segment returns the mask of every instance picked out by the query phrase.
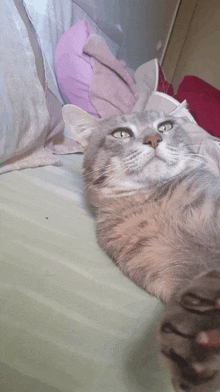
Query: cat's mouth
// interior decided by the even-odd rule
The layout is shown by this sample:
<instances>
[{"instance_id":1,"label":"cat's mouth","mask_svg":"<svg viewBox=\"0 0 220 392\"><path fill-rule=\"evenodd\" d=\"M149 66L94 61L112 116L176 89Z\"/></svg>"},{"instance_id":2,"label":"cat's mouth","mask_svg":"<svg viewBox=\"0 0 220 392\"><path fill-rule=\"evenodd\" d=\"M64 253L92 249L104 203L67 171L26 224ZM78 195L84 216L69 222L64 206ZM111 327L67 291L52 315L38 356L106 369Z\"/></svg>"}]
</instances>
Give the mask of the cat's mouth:
<instances>
[{"instance_id":1,"label":"cat's mouth","mask_svg":"<svg viewBox=\"0 0 220 392\"><path fill-rule=\"evenodd\" d=\"M142 157L140 160L132 164L128 164L126 168L126 173L131 174L137 175L142 174L145 169L150 170L152 169L160 172L163 168L169 166L167 159L159 154L155 152L154 151L154 155Z\"/></svg>"},{"instance_id":2,"label":"cat's mouth","mask_svg":"<svg viewBox=\"0 0 220 392\"><path fill-rule=\"evenodd\" d=\"M155 150L155 155L148 160L147 164L148 164L154 161L159 160L164 162L167 163L166 159L160 156L156 153L156 152Z\"/></svg>"}]
</instances>

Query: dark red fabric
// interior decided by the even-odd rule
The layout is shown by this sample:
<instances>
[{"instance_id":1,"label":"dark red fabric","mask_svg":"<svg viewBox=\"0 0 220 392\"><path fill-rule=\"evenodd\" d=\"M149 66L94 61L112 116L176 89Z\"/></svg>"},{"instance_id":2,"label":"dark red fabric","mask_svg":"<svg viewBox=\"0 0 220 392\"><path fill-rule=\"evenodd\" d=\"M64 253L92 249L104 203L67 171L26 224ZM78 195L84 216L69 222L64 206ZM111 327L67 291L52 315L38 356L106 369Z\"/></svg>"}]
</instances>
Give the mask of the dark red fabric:
<instances>
[{"instance_id":1,"label":"dark red fabric","mask_svg":"<svg viewBox=\"0 0 220 392\"><path fill-rule=\"evenodd\" d=\"M188 104L188 108L190 112L195 119L199 126L200 126L212 135L220 138L220 91L212 86L201 79L197 77L193 76L185 76L179 87L176 95L174 95L173 88L171 84L167 82L165 76L161 67L159 67L159 75L158 86L157 91L165 93L175 98L180 103L186 99Z\"/></svg>"},{"instance_id":2,"label":"dark red fabric","mask_svg":"<svg viewBox=\"0 0 220 392\"><path fill-rule=\"evenodd\" d=\"M176 95L173 97L180 102L186 99L188 103L188 108L198 124L200 126L212 135L220 138L220 91L199 78L194 76L185 76L179 87Z\"/></svg>"},{"instance_id":3,"label":"dark red fabric","mask_svg":"<svg viewBox=\"0 0 220 392\"><path fill-rule=\"evenodd\" d=\"M158 82L157 91L160 92L167 94L171 96L173 96L174 93L173 89L172 84L171 84L167 82L163 71L161 67L159 65L159 69Z\"/></svg>"}]
</instances>

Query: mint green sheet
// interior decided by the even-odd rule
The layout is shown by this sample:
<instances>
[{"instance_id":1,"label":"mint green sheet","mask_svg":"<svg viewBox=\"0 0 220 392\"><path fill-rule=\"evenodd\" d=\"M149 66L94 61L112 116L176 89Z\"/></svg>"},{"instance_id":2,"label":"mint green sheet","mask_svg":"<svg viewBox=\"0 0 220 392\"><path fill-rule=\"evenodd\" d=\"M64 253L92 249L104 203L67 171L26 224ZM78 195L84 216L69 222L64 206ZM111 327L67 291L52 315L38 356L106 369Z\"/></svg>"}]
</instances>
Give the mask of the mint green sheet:
<instances>
[{"instance_id":1,"label":"mint green sheet","mask_svg":"<svg viewBox=\"0 0 220 392\"><path fill-rule=\"evenodd\" d=\"M86 208L83 196L82 165L83 155L76 154L63 157L64 165L60 167L50 166L11 172L1 175L0 180L2 209L1 218L1 310L0 328L1 346L1 364L2 381L8 392L173 392L169 376L161 367L157 358L156 335L156 326L164 308L157 299L151 297L126 278L98 246L96 242L94 220Z\"/></svg>"}]
</instances>

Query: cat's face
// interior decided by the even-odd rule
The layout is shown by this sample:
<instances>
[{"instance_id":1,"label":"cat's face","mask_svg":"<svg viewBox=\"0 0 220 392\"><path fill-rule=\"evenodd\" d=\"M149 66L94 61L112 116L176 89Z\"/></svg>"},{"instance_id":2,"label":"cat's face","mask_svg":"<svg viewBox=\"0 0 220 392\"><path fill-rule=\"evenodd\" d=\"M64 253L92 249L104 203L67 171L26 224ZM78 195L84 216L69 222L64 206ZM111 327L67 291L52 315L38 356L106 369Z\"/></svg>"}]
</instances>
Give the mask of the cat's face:
<instances>
[{"instance_id":1,"label":"cat's face","mask_svg":"<svg viewBox=\"0 0 220 392\"><path fill-rule=\"evenodd\" d=\"M79 127L86 143L86 147L84 163L85 171L85 180L89 183L105 188L106 192L125 191L154 186L155 184L168 181L173 177L181 173L192 160L193 152L191 147L189 138L181 125L183 121L179 116L179 113L171 115L159 112L148 112L134 113L118 116L113 116L106 119L97 120L93 117L89 116L91 122L89 126L86 118L80 122ZM77 127L77 120L74 126Z\"/></svg>"},{"instance_id":2,"label":"cat's face","mask_svg":"<svg viewBox=\"0 0 220 392\"><path fill-rule=\"evenodd\" d=\"M157 112L145 112L109 118L100 122L97 130L90 135L88 148L85 155L85 169L92 166L97 174L95 177L101 176L100 181L106 179L106 185L127 189L131 188L144 187L148 184L162 181L166 181L180 173L184 170L191 154L190 141L181 126L180 119Z\"/></svg>"}]
</instances>

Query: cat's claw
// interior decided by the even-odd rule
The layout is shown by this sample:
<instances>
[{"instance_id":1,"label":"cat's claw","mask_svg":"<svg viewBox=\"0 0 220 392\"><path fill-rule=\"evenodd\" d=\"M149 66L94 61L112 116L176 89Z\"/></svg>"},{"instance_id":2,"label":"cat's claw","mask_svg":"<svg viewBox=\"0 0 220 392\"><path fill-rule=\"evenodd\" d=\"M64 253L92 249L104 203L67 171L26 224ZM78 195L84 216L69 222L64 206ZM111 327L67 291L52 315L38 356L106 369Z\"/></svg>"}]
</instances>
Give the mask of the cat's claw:
<instances>
[{"instance_id":1,"label":"cat's claw","mask_svg":"<svg viewBox=\"0 0 220 392\"><path fill-rule=\"evenodd\" d=\"M207 345L199 344L197 339L202 332L209 331L216 331L220 336L220 309L217 305L220 294L220 270L213 270L200 276L183 289L173 296L171 300L166 304L165 313L162 319L159 327L160 349L163 357L169 361L172 374L172 380L175 391L180 392L208 392L217 391L220 386L220 345Z\"/></svg>"}]
</instances>

